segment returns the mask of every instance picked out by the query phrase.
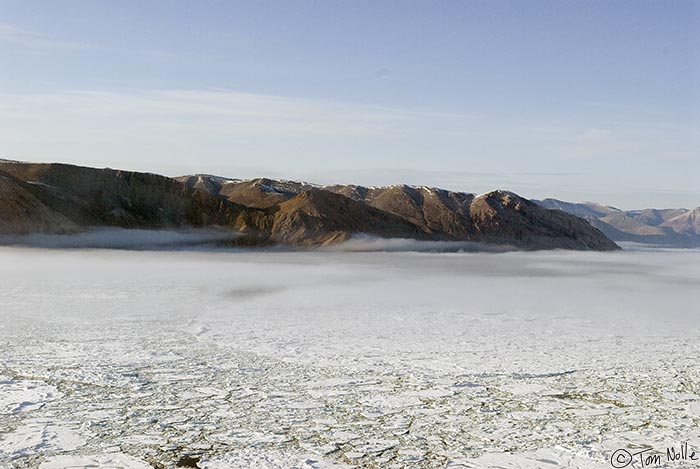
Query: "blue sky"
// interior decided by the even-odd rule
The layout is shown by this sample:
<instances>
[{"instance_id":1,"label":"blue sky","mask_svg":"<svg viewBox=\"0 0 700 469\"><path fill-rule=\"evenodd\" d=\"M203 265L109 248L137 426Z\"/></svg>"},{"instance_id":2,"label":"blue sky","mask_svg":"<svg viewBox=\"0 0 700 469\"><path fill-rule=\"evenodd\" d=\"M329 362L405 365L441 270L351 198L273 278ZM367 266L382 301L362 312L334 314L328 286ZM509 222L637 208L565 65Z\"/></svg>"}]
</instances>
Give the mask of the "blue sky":
<instances>
[{"instance_id":1,"label":"blue sky","mask_svg":"<svg viewBox=\"0 0 700 469\"><path fill-rule=\"evenodd\" d=\"M599 201L624 207L700 206L700 2L668 1L583 1L579 2L421 1L217 1L0 1L0 157L124 168L175 175L200 171L236 177L270 176L309 180L322 183L423 184L475 192L504 187L527 196Z\"/></svg>"}]
</instances>

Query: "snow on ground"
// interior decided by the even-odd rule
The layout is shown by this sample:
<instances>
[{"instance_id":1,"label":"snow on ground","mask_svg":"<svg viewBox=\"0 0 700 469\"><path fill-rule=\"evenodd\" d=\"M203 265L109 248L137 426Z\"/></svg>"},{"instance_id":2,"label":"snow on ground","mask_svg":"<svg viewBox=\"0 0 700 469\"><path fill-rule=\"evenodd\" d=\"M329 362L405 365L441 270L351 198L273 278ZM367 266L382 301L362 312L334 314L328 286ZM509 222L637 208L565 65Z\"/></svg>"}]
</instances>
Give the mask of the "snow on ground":
<instances>
[{"instance_id":1,"label":"snow on ground","mask_svg":"<svg viewBox=\"0 0 700 469\"><path fill-rule=\"evenodd\" d=\"M700 449L700 301L700 251L481 253L233 252L176 252L0 248L0 468L167 468L189 455L202 468L502 468L611 467L609 458L616 449L661 451L687 440L691 448ZM667 467L695 467L677 461Z\"/></svg>"}]
</instances>

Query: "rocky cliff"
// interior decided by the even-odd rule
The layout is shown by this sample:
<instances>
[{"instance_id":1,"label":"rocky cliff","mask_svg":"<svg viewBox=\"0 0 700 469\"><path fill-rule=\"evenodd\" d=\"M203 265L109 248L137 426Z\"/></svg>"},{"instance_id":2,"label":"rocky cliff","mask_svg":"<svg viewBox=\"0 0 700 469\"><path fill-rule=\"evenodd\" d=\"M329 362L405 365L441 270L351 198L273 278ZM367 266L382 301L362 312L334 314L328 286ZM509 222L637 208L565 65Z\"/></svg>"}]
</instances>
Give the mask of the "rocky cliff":
<instances>
[{"instance_id":1,"label":"rocky cliff","mask_svg":"<svg viewBox=\"0 0 700 469\"><path fill-rule=\"evenodd\" d=\"M481 196L429 187L415 187L404 185L380 187L368 187L353 185L316 186L308 183L262 178L247 180L226 179L203 175L179 177L183 183L236 203L269 209L281 206L306 192L315 192L315 199L340 200L331 197L330 193L341 195L384 213L385 218L392 215L412 225L410 230L399 224L397 218L391 218L393 226L401 226L405 234L397 237L425 238L447 240L462 240L510 245L525 249L579 249L606 250L617 249L616 245L597 229L578 217L557 211L547 210L508 191L493 191ZM370 233L382 236L393 236L375 226ZM355 232L364 232L358 223L346 225L356 227ZM339 206L327 213L341 213ZM354 210L359 210L363 205L356 205ZM420 231L415 234L416 226Z\"/></svg>"},{"instance_id":2,"label":"rocky cliff","mask_svg":"<svg viewBox=\"0 0 700 469\"><path fill-rule=\"evenodd\" d=\"M313 184L265 179L243 181L203 175L189 176L174 179L154 174L108 169L96 169L63 164L37 164L0 161L0 233L9 234L77 232L95 227L144 228L149 229L201 227L218 227L244 234L243 244L263 244L274 243L298 246L318 246L341 242L358 233L387 238L405 238L455 241L460 240L509 245L525 249L549 249L612 250L618 247L589 223L573 215L541 207L510 192L494 191L480 196L425 187L395 186L376 188L349 185L320 187Z\"/></svg>"}]
</instances>

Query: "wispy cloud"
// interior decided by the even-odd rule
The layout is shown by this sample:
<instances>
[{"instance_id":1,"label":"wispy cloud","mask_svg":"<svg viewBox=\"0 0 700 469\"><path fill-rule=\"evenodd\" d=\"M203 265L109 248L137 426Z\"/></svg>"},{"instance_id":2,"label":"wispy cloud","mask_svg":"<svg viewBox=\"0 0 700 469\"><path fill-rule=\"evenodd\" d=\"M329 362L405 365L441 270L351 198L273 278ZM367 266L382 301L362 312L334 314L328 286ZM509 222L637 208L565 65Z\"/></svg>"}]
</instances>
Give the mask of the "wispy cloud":
<instances>
[{"instance_id":1,"label":"wispy cloud","mask_svg":"<svg viewBox=\"0 0 700 469\"><path fill-rule=\"evenodd\" d=\"M121 138L136 133L154 138L182 138L186 135L244 137L342 137L379 135L402 130L438 118L446 120L462 119L457 115L445 115L351 103L344 103L222 90L124 90L120 91L75 91L40 94L0 94L0 121L6 130L13 129L18 133L34 133L39 129L43 136L60 133L67 134L98 132L117 135Z\"/></svg>"},{"instance_id":2,"label":"wispy cloud","mask_svg":"<svg viewBox=\"0 0 700 469\"><path fill-rule=\"evenodd\" d=\"M464 114L411 108L394 108L354 102L312 99L218 89L123 89L58 91L41 93L0 93L0 155L13 159L56 161L178 174L206 171L238 177L268 176L304 179L324 183L350 182L379 185L403 182L477 192L503 187L530 197L554 196L566 199L575 190L575 199L590 198L602 190L630 191L636 187L638 180L626 182L615 175L625 166L634 166L647 182L648 189L667 188L688 192L696 187L697 152L683 129L671 134L648 125L643 133L606 122L536 123L527 126ZM624 200L618 196L608 202L625 206ZM663 204L660 200L632 206Z\"/></svg>"},{"instance_id":3,"label":"wispy cloud","mask_svg":"<svg viewBox=\"0 0 700 469\"><path fill-rule=\"evenodd\" d=\"M0 23L0 41L12 43L24 47L36 49L56 49L79 50L89 50L102 49L97 45L85 42L77 41L69 41L51 38L30 30L14 25L4 23Z\"/></svg>"},{"instance_id":4,"label":"wispy cloud","mask_svg":"<svg viewBox=\"0 0 700 469\"><path fill-rule=\"evenodd\" d=\"M16 25L5 23L0 23L0 43L11 44L24 50L29 50L37 52L41 51L90 52L111 53L123 55L137 55L159 60L174 58L175 54L165 51L131 48L124 48L108 46L94 42L77 41L54 37Z\"/></svg>"}]
</instances>

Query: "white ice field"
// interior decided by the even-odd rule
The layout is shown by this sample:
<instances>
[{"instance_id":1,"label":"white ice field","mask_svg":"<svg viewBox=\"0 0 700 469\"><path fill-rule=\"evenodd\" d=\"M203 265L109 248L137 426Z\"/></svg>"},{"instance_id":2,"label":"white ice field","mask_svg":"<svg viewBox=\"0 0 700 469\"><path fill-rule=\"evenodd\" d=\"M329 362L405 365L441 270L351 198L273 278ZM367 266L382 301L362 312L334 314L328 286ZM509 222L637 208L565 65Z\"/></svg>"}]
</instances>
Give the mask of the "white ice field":
<instances>
[{"instance_id":1,"label":"white ice field","mask_svg":"<svg viewBox=\"0 0 700 469\"><path fill-rule=\"evenodd\" d=\"M292 252L61 250L0 247L0 468L170 468L187 455L200 458L200 468L548 468L611 468L610 455L618 448L664 454L664 467L700 467L699 461L666 463L666 448L684 443L700 451L700 252L688 250L628 251L613 253L540 252L526 253Z\"/></svg>"}]
</instances>

